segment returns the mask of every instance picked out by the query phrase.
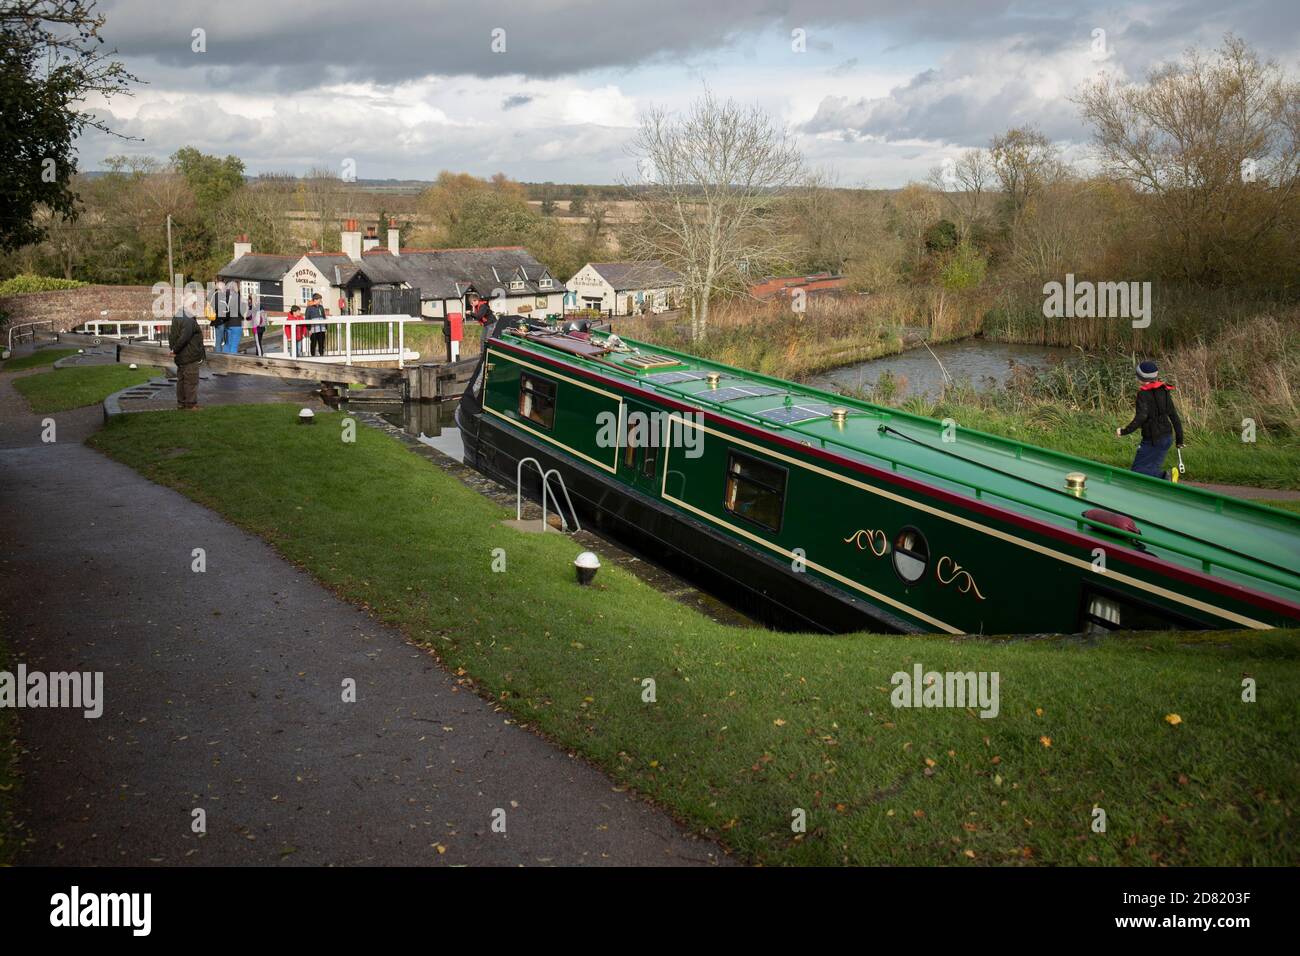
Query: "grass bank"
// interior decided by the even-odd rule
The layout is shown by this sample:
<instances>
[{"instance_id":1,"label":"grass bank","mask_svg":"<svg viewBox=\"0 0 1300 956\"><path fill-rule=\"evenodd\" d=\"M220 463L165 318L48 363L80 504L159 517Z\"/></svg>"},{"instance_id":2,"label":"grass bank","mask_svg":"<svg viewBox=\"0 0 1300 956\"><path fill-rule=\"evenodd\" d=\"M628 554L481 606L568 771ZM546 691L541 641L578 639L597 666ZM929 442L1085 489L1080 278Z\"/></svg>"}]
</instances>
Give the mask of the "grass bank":
<instances>
[{"instance_id":1,"label":"grass bank","mask_svg":"<svg viewBox=\"0 0 1300 956\"><path fill-rule=\"evenodd\" d=\"M64 368L15 380L13 385L27 400L34 413L58 412L101 402L109 395L121 389L146 382L160 374L161 369L150 367L132 369L124 364Z\"/></svg>"},{"instance_id":2,"label":"grass bank","mask_svg":"<svg viewBox=\"0 0 1300 956\"><path fill-rule=\"evenodd\" d=\"M47 348L38 350L26 355L12 358L0 364L0 371L17 371L32 368L52 365L60 359L77 353L78 349L60 349Z\"/></svg>"},{"instance_id":3,"label":"grass bank","mask_svg":"<svg viewBox=\"0 0 1300 956\"><path fill-rule=\"evenodd\" d=\"M417 324L408 324L404 331L404 346L420 353L420 361L428 361L439 362L446 361L447 353L442 320L432 320ZM477 323L467 322L462 325L463 335L460 353L462 358L478 354L480 350L481 330Z\"/></svg>"},{"instance_id":4,"label":"grass bank","mask_svg":"<svg viewBox=\"0 0 1300 956\"><path fill-rule=\"evenodd\" d=\"M734 629L712 623L613 566L603 569L590 590L573 584L574 543L566 536L517 534L499 523L512 515L380 433L360 427L355 444L342 443L337 419L324 415L315 428L297 428L292 405L123 416L92 438L92 445L256 532L339 594L431 648L472 687L515 717L602 767L619 784L647 794L694 828L719 838L746 859L779 864L1275 864L1300 863L1294 810L1300 787L1300 632L1113 638L1097 644L868 636L826 637ZM984 720L972 709L894 709L890 676L920 663L927 670L998 671L1000 714ZM1241 702L1242 675L1258 681L1258 702ZM493 548L507 552L507 572L492 574ZM1106 811L1107 832L1092 832L1095 806ZM645 678L655 680L655 703L643 700ZM806 833L791 830L799 810L807 814Z\"/></svg>"}]
</instances>

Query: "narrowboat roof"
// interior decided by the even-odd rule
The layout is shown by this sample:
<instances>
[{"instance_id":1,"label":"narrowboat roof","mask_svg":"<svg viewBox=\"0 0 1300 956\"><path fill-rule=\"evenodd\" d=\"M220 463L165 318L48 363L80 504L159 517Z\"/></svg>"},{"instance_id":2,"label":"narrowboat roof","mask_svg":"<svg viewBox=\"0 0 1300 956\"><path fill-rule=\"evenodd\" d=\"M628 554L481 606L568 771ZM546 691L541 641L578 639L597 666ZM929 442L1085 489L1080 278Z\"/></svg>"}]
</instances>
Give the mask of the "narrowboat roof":
<instances>
[{"instance_id":1,"label":"narrowboat roof","mask_svg":"<svg viewBox=\"0 0 1300 956\"><path fill-rule=\"evenodd\" d=\"M1300 517L1269 507L963 427L946 429L940 421L732 367L650 344L623 338L624 350L607 350L604 335L576 336L538 330L509 330L499 339L746 426L836 455L1118 544L1137 543L1150 554L1223 579L1293 600L1300 587ZM1083 512L1098 508L1132 518L1140 533L1134 534L1083 518ZM1073 471L1087 475L1086 489L1078 495L1066 489L1065 477ZM847 412L842 423L831 417L836 408Z\"/></svg>"}]
</instances>

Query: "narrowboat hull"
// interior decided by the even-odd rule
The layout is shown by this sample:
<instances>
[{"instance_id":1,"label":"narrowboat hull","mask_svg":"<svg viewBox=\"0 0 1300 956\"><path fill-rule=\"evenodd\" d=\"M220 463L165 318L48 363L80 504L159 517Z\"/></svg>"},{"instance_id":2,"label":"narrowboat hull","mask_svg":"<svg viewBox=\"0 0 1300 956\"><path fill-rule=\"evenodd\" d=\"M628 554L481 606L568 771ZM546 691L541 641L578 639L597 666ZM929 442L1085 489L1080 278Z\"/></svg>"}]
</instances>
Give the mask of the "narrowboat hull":
<instances>
[{"instance_id":1,"label":"narrowboat hull","mask_svg":"<svg viewBox=\"0 0 1300 956\"><path fill-rule=\"evenodd\" d=\"M1242 505L1241 520L1260 543L1262 558L1203 540L1222 534L1239 507L1196 497L1171 498L1141 477L1103 469L1105 486L1071 499L1034 479L1066 457L1036 449L1005 451L989 436L962 437L958 455L927 438L931 422L650 347L612 353L591 336L569 340L537 328L512 334L498 325L457 413L468 465L511 485L520 459L531 457L561 473L581 519L772 626L801 630L967 633L1059 633L1119 629L1267 628L1300 624L1300 533L1292 537L1287 515ZM1126 532L1098 522L1086 505L1139 502L1149 486L1166 510L1143 517ZM663 447L629 438L628 424L638 417L662 425ZM812 407L820 397L847 403L853 422ZM1192 518L1207 524L1199 539L1173 527ZM613 441L599 429L617 420Z\"/></svg>"},{"instance_id":2,"label":"narrowboat hull","mask_svg":"<svg viewBox=\"0 0 1300 956\"><path fill-rule=\"evenodd\" d=\"M743 543L734 542L704 523L678 513L642 492L614 486L588 465L557 453L544 443L497 424L488 416L464 417L457 410L467 465L507 485L514 485L521 459L536 458L543 471L558 467L583 527L592 527L767 626L784 630L841 633L856 631L911 632L920 630L898 617L844 595L816 579L796 581L788 562L778 562ZM524 474L525 495L540 501L540 473L529 467Z\"/></svg>"}]
</instances>

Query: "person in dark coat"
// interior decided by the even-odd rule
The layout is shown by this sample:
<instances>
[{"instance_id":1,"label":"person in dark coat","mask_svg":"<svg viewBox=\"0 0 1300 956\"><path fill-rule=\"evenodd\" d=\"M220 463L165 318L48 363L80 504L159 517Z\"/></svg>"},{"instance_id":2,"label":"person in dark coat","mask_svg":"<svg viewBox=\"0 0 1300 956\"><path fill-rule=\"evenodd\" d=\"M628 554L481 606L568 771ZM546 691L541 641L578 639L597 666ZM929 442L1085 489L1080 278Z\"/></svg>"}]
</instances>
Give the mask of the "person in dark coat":
<instances>
[{"instance_id":1,"label":"person in dark coat","mask_svg":"<svg viewBox=\"0 0 1300 956\"><path fill-rule=\"evenodd\" d=\"M1142 437L1130 470L1156 477L1167 478L1169 473L1163 469L1163 462L1175 440L1179 448L1185 447L1183 427L1172 397L1173 386L1160 381L1157 363L1147 360L1138 365L1136 372L1140 384L1136 398L1134 419L1126 426L1116 430L1116 436L1124 436L1140 428Z\"/></svg>"},{"instance_id":2,"label":"person in dark coat","mask_svg":"<svg viewBox=\"0 0 1300 956\"><path fill-rule=\"evenodd\" d=\"M198 388L200 367L205 358L203 335L196 318L198 303L190 300L183 303L181 309L172 319L168 338L169 348L177 368L177 404L180 409L189 410L198 408Z\"/></svg>"}]
</instances>

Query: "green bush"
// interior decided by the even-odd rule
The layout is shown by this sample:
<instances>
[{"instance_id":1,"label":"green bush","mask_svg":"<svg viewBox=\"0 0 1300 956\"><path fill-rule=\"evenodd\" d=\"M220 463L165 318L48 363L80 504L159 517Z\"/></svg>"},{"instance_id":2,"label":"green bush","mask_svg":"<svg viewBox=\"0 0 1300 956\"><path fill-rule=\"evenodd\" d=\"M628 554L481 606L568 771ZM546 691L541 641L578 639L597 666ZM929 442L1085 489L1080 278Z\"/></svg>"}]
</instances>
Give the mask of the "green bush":
<instances>
[{"instance_id":1,"label":"green bush","mask_svg":"<svg viewBox=\"0 0 1300 956\"><path fill-rule=\"evenodd\" d=\"M0 297L13 295L78 288L89 284L81 281L26 274L22 274L11 278L0 283Z\"/></svg>"}]
</instances>

